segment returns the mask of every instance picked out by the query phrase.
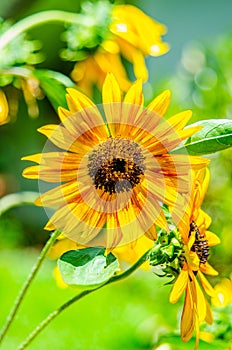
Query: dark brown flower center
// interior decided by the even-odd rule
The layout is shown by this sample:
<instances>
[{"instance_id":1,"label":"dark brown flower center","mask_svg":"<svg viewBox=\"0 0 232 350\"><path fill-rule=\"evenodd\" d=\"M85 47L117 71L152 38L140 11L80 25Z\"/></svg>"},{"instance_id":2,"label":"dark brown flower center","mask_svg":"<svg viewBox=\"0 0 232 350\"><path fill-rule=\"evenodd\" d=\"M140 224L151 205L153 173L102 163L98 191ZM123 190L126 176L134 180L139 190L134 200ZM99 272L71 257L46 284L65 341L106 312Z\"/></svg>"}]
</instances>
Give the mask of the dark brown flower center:
<instances>
[{"instance_id":1,"label":"dark brown flower center","mask_svg":"<svg viewBox=\"0 0 232 350\"><path fill-rule=\"evenodd\" d=\"M198 227L194 221L192 221L190 225L189 237L194 231L195 236L195 240L193 246L192 244L191 251L192 251L196 253L200 261L200 264L204 264L207 262L209 254L209 249L208 242L204 233L201 233Z\"/></svg>"},{"instance_id":2,"label":"dark brown flower center","mask_svg":"<svg viewBox=\"0 0 232 350\"><path fill-rule=\"evenodd\" d=\"M88 168L90 177L91 177L96 188L102 189L110 194L122 192L130 190L140 183L143 177L145 168L144 163L144 157L138 144L130 140L118 138L111 138L96 147L89 156Z\"/></svg>"}]
</instances>

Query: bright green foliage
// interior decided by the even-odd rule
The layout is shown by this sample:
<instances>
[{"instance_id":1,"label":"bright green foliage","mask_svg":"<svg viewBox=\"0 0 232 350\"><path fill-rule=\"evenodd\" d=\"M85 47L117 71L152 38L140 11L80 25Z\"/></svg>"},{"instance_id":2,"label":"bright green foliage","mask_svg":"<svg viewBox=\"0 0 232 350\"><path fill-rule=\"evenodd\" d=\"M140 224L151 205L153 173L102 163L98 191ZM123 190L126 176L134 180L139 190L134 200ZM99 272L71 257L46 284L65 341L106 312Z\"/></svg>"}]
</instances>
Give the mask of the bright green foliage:
<instances>
[{"instance_id":1,"label":"bright green foliage","mask_svg":"<svg viewBox=\"0 0 232 350\"><path fill-rule=\"evenodd\" d=\"M61 74L61 73L49 70L38 70L38 69L34 71L34 75L40 80L40 85L44 92L46 96L56 111L58 111L57 110L59 106L66 107L67 107L66 99L65 94L66 96L66 88L74 86L73 82L65 75Z\"/></svg>"},{"instance_id":2,"label":"bright green foliage","mask_svg":"<svg viewBox=\"0 0 232 350\"><path fill-rule=\"evenodd\" d=\"M88 289L95 288L100 285L106 282L118 271L119 267L118 261L112 253L105 255L105 247L91 247L87 248L78 250L72 250L67 252L62 255L58 261L58 266L63 278L64 282L70 285L76 286Z\"/></svg>"},{"instance_id":3,"label":"bright green foliage","mask_svg":"<svg viewBox=\"0 0 232 350\"><path fill-rule=\"evenodd\" d=\"M5 75L3 70L9 70L9 68L17 66L30 65L34 65L39 63L43 61L43 56L40 51L41 47L41 43L37 40L28 40L25 33L18 36L10 42L1 50L0 61L0 72L1 70L0 79L0 86L4 86L8 84L12 83L14 74L8 74L7 71ZM4 33L11 27L11 23L9 21L5 21L1 20L0 25L0 37Z\"/></svg>"},{"instance_id":4,"label":"bright green foliage","mask_svg":"<svg viewBox=\"0 0 232 350\"><path fill-rule=\"evenodd\" d=\"M111 12L112 6L109 2L105 1L99 1L95 3L90 2L86 2L82 4L82 10L79 15L77 23L68 27L67 31L63 35L62 37L65 42L67 42L67 49L62 50L61 57L67 60L72 61L77 61L85 59L89 54L91 52L95 50L109 35L109 25L111 21Z\"/></svg>"},{"instance_id":5,"label":"bright green foliage","mask_svg":"<svg viewBox=\"0 0 232 350\"><path fill-rule=\"evenodd\" d=\"M199 125L203 126L202 130L190 137L186 142L184 146L175 150L175 153L179 153L181 150L185 149L191 155L202 155L217 152L228 148L232 146L232 120L224 119L212 119L210 120L203 120L193 124L190 126L199 126Z\"/></svg>"}]
</instances>

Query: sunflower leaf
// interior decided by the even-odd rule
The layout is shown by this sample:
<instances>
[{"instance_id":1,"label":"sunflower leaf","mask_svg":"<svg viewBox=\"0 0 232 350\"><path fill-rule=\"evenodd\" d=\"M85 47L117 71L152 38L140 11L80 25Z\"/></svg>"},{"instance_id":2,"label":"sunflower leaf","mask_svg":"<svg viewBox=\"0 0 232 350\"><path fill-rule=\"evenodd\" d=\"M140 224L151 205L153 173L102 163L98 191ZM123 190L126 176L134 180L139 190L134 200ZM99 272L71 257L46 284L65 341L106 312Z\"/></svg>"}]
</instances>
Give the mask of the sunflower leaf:
<instances>
[{"instance_id":1,"label":"sunflower leaf","mask_svg":"<svg viewBox=\"0 0 232 350\"><path fill-rule=\"evenodd\" d=\"M217 152L228 148L232 146L232 120L226 119L212 119L210 120L204 120L190 125L188 125L192 127L200 125L204 127L198 132L187 139L186 143L182 146L174 150L173 153L179 153L185 150L191 155L202 155Z\"/></svg>"},{"instance_id":2,"label":"sunflower leaf","mask_svg":"<svg viewBox=\"0 0 232 350\"><path fill-rule=\"evenodd\" d=\"M55 110L56 112L59 106L67 108L66 97L66 93L67 95L66 88L69 87L73 87L75 86L71 79L61 73L49 70L42 69L38 69L33 72L36 77L40 80L40 85L43 91Z\"/></svg>"},{"instance_id":3,"label":"sunflower leaf","mask_svg":"<svg viewBox=\"0 0 232 350\"><path fill-rule=\"evenodd\" d=\"M119 263L115 256L111 253L105 256L105 247L92 247L78 250L72 250L67 252L62 255L58 261L58 266L62 276L64 282L70 285L87 289L95 288L100 285L106 283L116 272L119 268Z\"/></svg>"}]
</instances>

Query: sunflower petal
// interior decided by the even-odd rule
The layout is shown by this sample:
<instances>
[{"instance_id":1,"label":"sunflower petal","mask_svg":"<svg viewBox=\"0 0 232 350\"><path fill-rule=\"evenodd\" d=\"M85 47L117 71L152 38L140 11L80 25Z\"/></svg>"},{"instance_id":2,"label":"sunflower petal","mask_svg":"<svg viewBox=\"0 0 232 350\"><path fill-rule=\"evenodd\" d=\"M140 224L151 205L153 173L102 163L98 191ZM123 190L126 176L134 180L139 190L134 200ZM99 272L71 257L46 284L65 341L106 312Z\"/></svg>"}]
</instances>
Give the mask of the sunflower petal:
<instances>
[{"instance_id":1,"label":"sunflower petal","mask_svg":"<svg viewBox=\"0 0 232 350\"><path fill-rule=\"evenodd\" d=\"M169 106L170 102L170 97L171 95L170 90L165 90L152 101L147 107L147 109L153 111L159 115L162 116L164 116Z\"/></svg>"},{"instance_id":2,"label":"sunflower petal","mask_svg":"<svg viewBox=\"0 0 232 350\"><path fill-rule=\"evenodd\" d=\"M185 342L189 341L193 334L195 326L196 321L195 314L193 306L193 301L190 293L189 286L186 290L185 300L184 302L184 306L181 318L181 337L184 342Z\"/></svg>"},{"instance_id":3,"label":"sunflower petal","mask_svg":"<svg viewBox=\"0 0 232 350\"><path fill-rule=\"evenodd\" d=\"M205 264L201 264L200 266L200 270L205 274L212 276L217 276L218 274L218 273L207 261Z\"/></svg>"},{"instance_id":4,"label":"sunflower petal","mask_svg":"<svg viewBox=\"0 0 232 350\"><path fill-rule=\"evenodd\" d=\"M172 290L170 294L169 301L172 303L176 303L179 299L183 293L186 289L188 280L188 270L183 268L180 273L178 277L173 286Z\"/></svg>"},{"instance_id":5,"label":"sunflower petal","mask_svg":"<svg viewBox=\"0 0 232 350\"><path fill-rule=\"evenodd\" d=\"M215 291L208 281L205 277L201 272L202 271L198 271L198 275L202 285L206 293L211 297L215 297Z\"/></svg>"},{"instance_id":6,"label":"sunflower petal","mask_svg":"<svg viewBox=\"0 0 232 350\"><path fill-rule=\"evenodd\" d=\"M209 231L206 231L206 238L209 246L214 246L220 244L221 241L219 237L215 234Z\"/></svg>"}]
</instances>

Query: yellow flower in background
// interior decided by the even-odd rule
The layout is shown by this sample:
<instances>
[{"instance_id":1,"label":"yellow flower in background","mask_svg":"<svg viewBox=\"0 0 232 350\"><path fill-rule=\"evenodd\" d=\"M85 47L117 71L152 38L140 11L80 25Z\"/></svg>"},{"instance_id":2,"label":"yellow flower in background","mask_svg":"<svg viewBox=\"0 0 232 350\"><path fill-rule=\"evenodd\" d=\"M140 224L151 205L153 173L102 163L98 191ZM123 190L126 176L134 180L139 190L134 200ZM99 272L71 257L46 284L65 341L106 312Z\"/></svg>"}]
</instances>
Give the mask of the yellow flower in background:
<instances>
[{"instance_id":1,"label":"yellow flower in background","mask_svg":"<svg viewBox=\"0 0 232 350\"><path fill-rule=\"evenodd\" d=\"M214 289L215 291L215 295L212 299L212 304L216 307L225 307L229 304L232 303L232 275L231 273L230 278L226 278L222 279L219 283L215 285Z\"/></svg>"},{"instance_id":2,"label":"yellow flower in background","mask_svg":"<svg viewBox=\"0 0 232 350\"><path fill-rule=\"evenodd\" d=\"M181 198L177 197L177 193L183 193L188 194L191 187L191 175L192 169L202 169L209 161L200 157L193 157L181 154L168 154L183 140L199 130L199 126L183 129L191 116L191 112L187 111L175 115L167 120L162 117L165 113L170 101L170 92L166 91L157 97L143 110L143 103L142 84L141 79L133 84L122 101L120 88L113 74L108 74L103 86L102 96L104 104L98 108L90 99L75 89L68 89L67 101L69 109L59 108L59 114L62 124L44 126L38 130L48 137L49 141L59 148L56 152L45 146L45 152L23 158L39 164L24 170L23 175L28 178L40 180L57 185L43 194L37 200L35 204L57 208L45 228L49 230L59 229L66 236L82 245L101 245L112 248L135 241L144 234L153 240L156 239L156 225L167 229L167 223L159 203L166 203L179 211L185 209Z\"/></svg>"},{"instance_id":3,"label":"yellow flower in background","mask_svg":"<svg viewBox=\"0 0 232 350\"><path fill-rule=\"evenodd\" d=\"M6 97L3 91L1 89L0 92L0 125L6 124L9 120L9 114L8 116L9 111L8 104Z\"/></svg>"},{"instance_id":4,"label":"yellow flower in background","mask_svg":"<svg viewBox=\"0 0 232 350\"><path fill-rule=\"evenodd\" d=\"M213 233L207 230L210 225L211 221L210 217L204 212L200 208L208 186L209 180L209 173L208 169L204 169L196 173L195 184L189 204L185 214L178 227L184 243L183 251L181 258L182 269L174 284L173 288L170 295L170 302L175 303L179 300L180 296L185 292L185 297L184 306L181 319L181 336L183 341L186 342L191 338L195 328L196 332L196 347L197 349L199 338L199 325L204 321L210 324L213 322L212 312L205 296L200 286L200 283L205 293L212 297L215 295L215 291L205 277L204 274L215 276L217 273L208 262L209 251L209 247L220 243L219 238Z\"/></svg>"},{"instance_id":5,"label":"yellow flower in background","mask_svg":"<svg viewBox=\"0 0 232 350\"><path fill-rule=\"evenodd\" d=\"M81 90L92 96L92 89L94 85L101 89L107 73L112 72L117 78L122 91L127 91L131 83L121 59L121 56L133 65L134 74L136 78L140 78L145 82L148 78L148 73L145 61L145 56L159 56L165 54L169 49L168 45L162 41L162 37L166 32L166 27L156 21L134 6L130 5L112 5L105 1L94 4L87 3L86 16L85 16L87 24L84 32L89 32L89 38L86 34L82 41L76 38L82 36L81 29L72 34L66 35L68 44L75 52L73 42L78 42L75 49L80 52L86 51L76 64L72 72L71 76ZM92 39L96 32L101 37L101 41ZM67 48L63 56L69 59L71 55ZM92 20L87 20L88 15Z\"/></svg>"}]
</instances>

